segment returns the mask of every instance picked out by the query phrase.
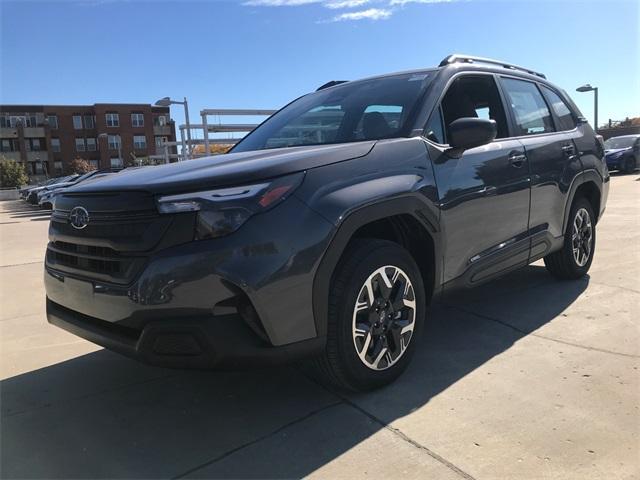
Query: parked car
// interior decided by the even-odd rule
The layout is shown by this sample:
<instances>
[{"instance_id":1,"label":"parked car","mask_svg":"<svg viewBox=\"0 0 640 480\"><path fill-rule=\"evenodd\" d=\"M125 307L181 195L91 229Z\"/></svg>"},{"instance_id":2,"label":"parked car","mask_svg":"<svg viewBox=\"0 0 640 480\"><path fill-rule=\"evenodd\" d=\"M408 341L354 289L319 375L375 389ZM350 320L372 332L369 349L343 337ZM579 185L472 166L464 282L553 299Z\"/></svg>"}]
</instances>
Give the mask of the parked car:
<instances>
[{"instance_id":1,"label":"parked car","mask_svg":"<svg viewBox=\"0 0 640 480\"><path fill-rule=\"evenodd\" d=\"M23 199L27 199L29 195L32 191L38 191L43 189L48 186L58 183L69 181L80 175L74 174L68 176L52 178L48 180L37 185L31 185L23 188L19 190L20 195Z\"/></svg>"},{"instance_id":2,"label":"parked car","mask_svg":"<svg viewBox=\"0 0 640 480\"><path fill-rule=\"evenodd\" d=\"M367 390L390 383L404 371L418 345L432 296L460 287L473 287L542 258L552 276L570 281L583 277L590 268L596 243L596 225L604 212L610 183L602 143L566 93L535 71L498 61L455 55L445 58L438 67L347 82L332 82L290 103L250 133L227 154L122 173L70 188L57 195L50 225L45 278L48 322L103 346L148 363L170 367L223 368L257 364L262 366L308 358L331 382L348 389Z\"/></svg>"},{"instance_id":3,"label":"parked car","mask_svg":"<svg viewBox=\"0 0 640 480\"><path fill-rule=\"evenodd\" d=\"M619 170L625 173L633 173L640 163L640 134L637 135L628 135L609 138L605 143L605 153L607 166L611 170Z\"/></svg>"},{"instance_id":4,"label":"parked car","mask_svg":"<svg viewBox=\"0 0 640 480\"><path fill-rule=\"evenodd\" d=\"M59 193L79 183L89 180L93 180L114 173L112 170L94 170L79 177L70 182L63 182L56 184L47 186L47 187L37 192L37 203L41 208L52 209L55 196Z\"/></svg>"}]
</instances>

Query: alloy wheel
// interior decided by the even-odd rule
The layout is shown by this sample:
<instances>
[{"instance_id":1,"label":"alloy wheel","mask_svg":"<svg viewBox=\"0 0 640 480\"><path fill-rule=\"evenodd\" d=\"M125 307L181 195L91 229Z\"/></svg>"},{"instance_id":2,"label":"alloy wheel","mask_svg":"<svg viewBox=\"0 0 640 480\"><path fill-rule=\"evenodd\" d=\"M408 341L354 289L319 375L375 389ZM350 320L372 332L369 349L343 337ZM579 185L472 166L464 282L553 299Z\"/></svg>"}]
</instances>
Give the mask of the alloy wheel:
<instances>
[{"instance_id":1,"label":"alloy wheel","mask_svg":"<svg viewBox=\"0 0 640 480\"><path fill-rule=\"evenodd\" d=\"M591 254L593 239L593 231L591 221L589 214L585 208L580 208L576 213L573 224L572 237L572 247L574 259L576 263L580 268L587 264Z\"/></svg>"},{"instance_id":2,"label":"alloy wheel","mask_svg":"<svg viewBox=\"0 0 640 480\"><path fill-rule=\"evenodd\" d=\"M364 365L373 370L386 370L400 360L413 336L416 314L416 298L412 283L404 271L394 266L384 266L374 271L365 281L359 292L353 312L352 327L353 341L357 354Z\"/></svg>"}]
</instances>

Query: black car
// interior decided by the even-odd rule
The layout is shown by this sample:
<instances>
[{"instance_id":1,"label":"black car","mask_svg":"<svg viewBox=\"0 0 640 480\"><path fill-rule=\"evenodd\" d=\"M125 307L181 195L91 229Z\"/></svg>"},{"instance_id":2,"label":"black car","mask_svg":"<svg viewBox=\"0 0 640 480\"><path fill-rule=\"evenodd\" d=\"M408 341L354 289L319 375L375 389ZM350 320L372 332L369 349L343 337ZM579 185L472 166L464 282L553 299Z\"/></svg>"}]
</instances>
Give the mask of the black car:
<instances>
[{"instance_id":1,"label":"black car","mask_svg":"<svg viewBox=\"0 0 640 480\"><path fill-rule=\"evenodd\" d=\"M640 163L640 135L626 135L624 136L611 137L604 142L605 148L605 154L607 166L611 170L619 170L625 173L633 173Z\"/></svg>"},{"instance_id":2,"label":"black car","mask_svg":"<svg viewBox=\"0 0 640 480\"><path fill-rule=\"evenodd\" d=\"M332 82L284 107L239 142L229 154L131 171L70 188L57 196L50 225L45 274L48 321L96 343L151 364L176 367L223 368L281 363L307 358L335 384L358 391L390 383L406 368L417 344L432 296L455 288L475 286L542 258L551 274L562 279L578 279L587 273L593 259L597 224L605 208L609 184L603 146L567 94L532 70L489 59L451 55L436 68L387 75L351 82Z\"/></svg>"}]
</instances>

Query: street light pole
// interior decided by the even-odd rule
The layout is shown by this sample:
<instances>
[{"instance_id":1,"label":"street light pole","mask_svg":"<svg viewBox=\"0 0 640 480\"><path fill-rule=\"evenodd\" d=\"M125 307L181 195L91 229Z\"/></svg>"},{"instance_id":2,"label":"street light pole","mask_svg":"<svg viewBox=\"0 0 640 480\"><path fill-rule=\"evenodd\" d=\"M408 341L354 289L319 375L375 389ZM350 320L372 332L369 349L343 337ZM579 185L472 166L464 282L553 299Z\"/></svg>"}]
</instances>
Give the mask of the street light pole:
<instances>
[{"instance_id":1,"label":"street light pole","mask_svg":"<svg viewBox=\"0 0 640 480\"><path fill-rule=\"evenodd\" d=\"M595 126L594 124L595 131L597 134L598 122L598 88L594 86L594 118Z\"/></svg>"},{"instance_id":2,"label":"street light pole","mask_svg":"<svg viewBox=\"0 0 640 480\"><path fill-rule=\"evenodd\" d=\"M184 98L183 106L184 104L185 116L185 120L187 131L187 159L190 159L191 155L191 144L192 146L191 137L191 133L190 122L189 118L188 105L186 97L182 97Z\"/></svg>"},{"instance_id":3,"label":"street light pole","mask_svg":"<svg viewBox=\"0 0 640 480\"><path fill-rule=\"evenodd\" d=\"M162 106L167 107L173 104L180 104L184 106L185 114L185 119L187 134L187 143L186 154L183 150L183 155L187 160L191 158L191 148L192 144L191 139L191 132L189 116L188 107L188 103L186 97L183 97L183 101L177 101L173 100L169 97L164 97L155 102L155 106Z\"/></svg>"},{"instance_id":4,"label":"street light pole","mask_svg":"<svg viewBox=\"0 0 640 480\"><path fill-rule=\"evenodd\" d=\"M575 91L583 93L593 91L594 93L594 129L597 134L598 122L598 87L594 87L589 84L584 85L579 87Z\"/></svg>"}]
</instances>

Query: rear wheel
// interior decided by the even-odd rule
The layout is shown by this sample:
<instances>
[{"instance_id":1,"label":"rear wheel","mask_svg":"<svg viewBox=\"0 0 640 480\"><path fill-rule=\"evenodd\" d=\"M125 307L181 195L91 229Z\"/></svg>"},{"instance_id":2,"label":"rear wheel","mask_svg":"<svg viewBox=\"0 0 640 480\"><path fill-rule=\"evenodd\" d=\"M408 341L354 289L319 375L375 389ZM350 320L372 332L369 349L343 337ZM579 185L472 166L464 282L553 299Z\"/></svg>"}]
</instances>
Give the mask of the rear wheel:
<instances>
[{"instance_id":1,"label":"rear wheel","mask_svg":"<svg viewBox=\"0 0 640 480\"><path fill-rule=\"evenodd\" d=\"M580 197L575 200L572 206L569 218L570 223L564 236L564 241L562 249L546 256L544 260L547 270L554 276L560 279L577 279L587 274L593 259L596 239L595 218L591 204L586 198Z\"/></svg>"},{"instance_id":2,"label":"rear wheel","mask_svg":"<svg viewBox=\"0 0 640 480\"><path fill-rule=\"evenodd\" d=\"M331 285L326 350L324 356L318 359L317 366L325 378L338 387L359 391L369 390L383 386L395 380L408 366L416 346L416 336L421 330L424 317L425 301L424 287L418 267L409 252L391 241L372 240L357 240L344 256L344 260L339 264Z\"/></svg>"}]
</instances>

